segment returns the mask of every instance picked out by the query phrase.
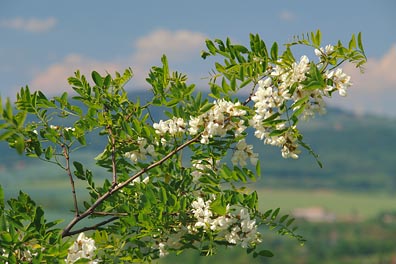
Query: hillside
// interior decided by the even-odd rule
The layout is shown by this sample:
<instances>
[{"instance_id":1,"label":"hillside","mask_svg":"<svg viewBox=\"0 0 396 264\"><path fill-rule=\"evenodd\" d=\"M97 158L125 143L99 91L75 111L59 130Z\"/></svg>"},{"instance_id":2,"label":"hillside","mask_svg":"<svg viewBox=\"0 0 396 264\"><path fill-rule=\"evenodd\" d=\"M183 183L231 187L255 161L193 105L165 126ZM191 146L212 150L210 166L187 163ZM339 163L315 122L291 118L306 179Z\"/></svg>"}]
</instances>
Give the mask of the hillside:
<instances>
[{"instance_id":1,"label":"hillside","mask_svg":"<svg viewBox=\"0 0 396 264\"><path fill-rule=\"evenodd\" d=\"M392 140L396 133L396 120L387 119L373 116L359 116L337 109L329 109L328 114L316 118L305 123L301 123L305 141L319 154L324 167L320 169L314 158L307 153L303 153L299 160L286 160L281 157L279 149L261 144L256 138L250 136L248 140L256 146L255 151L260 153L262 167L262 177L258 183L260 187L313 188L329 188L364 191L371 190L385 190L392 193L396 193L396 171L394 149L396 149L396 141ZM36 160L18 155L3 142L0 142L0 182L6 182L16 180L13 176L24 177L27 168L31 173L25 177L34 177L33 172L43 174L39 171L55 168ZM94 148L90 148L89 152L83 150L79 157L86 162L93 164L92 157L99 153L105 139L97 135L88 140ZM163 116L163 112L152 113L156 116ZM142 96L141 93L132 96Z\"/></svg>"}]
</instances>

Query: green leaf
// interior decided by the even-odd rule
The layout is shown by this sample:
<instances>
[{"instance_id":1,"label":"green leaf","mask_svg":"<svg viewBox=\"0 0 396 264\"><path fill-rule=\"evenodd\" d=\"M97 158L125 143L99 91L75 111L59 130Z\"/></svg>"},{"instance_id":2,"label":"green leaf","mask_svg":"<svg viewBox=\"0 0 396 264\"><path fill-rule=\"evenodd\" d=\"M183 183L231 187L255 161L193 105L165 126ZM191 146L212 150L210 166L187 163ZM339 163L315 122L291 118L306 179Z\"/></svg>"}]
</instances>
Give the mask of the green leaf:
<instances>
[{"instance_id":1,"label":"green leaf","mask_svg":"<svg viewBox=\"0 0 396 264\"><path fill-rule=\"evenodd\" d=\"M161 58L161 61L163 65L163 81L162 79L163 83L163 86L166 87L168 86L169 80L169 68L167 58L164 54Z\"/></svg>"},{"instance_id":2,"label":"green leaf","mask_svg":"<svg viewBox=\"0 0 396 264\"><path fill-rule=\"evenodd\" d=\"M255 166L257 176L260 177L261 175L261 171L260 160L258 160L256 164L256 168Z\"/></svg>"},{"instance_id":3,"label":"green leaf","mask_svg":"<svg viewBox=\"0 0 396 264\"><path fill-rule=\"evenodd\" d=\"M0 236L2 241L9 243L13 241L12 236L8 233L3 232Z\"/></svg>"},{"instance_id":4,"label":"green leaf","mask_svg":"<svg viewBox=\"0 0 396 264\"><path fill-rule=\"evenodd\" d=\"M324 83L317 81L312 81L310 82L304 86L304 89L307 90L314 90L322 88L324 88Z\"/></svg>"},{"instance_id":5,"label":"green leaf","mask_svg":"<svg viewBox=\"0 0 396 264\"><path fill-rule=\"evenodd\" d=\"M52 146L48 146L45 151L45 157L48 161L49 160L53 157L54 150Z\"/></svg>"},{"instance_id":6,"label":"green leaf","mask_svg":"<svg viewBox=\"0 0 396 264\"><path fill-rule=\"evenodd\" d=\"M283 223L289 216L290 215L285 215L281 217L279 221L279 223Z\"/></svg>"},{"instance_id":7,"label":"green leaf","mask_svg":"<svg viewBox=\"0 0 396 264\"><path fill-rule=\"evenodd\" d=\"M103 86L106 88L107 88L109 87L111 83L111 79L112 79L110 75L108 74L105 78L103 82Z\"/></svg>"},{"instance_id":8,"label":"green leaf","mask_svg":"<svg viewBox=\"0 0 396 264\"><path fill-rule=\"evenodd\" d=\"M15 143L15 148L18 154L22 154L24 152L25 146L25 141L23 136L21 135L19 135L16 140Z\"/></svg>"},{"instance_id":9,"label":"green leaf","mask_svg":"<svg viewBox=\"0 0 396 264\"><path fill-rule=\"evenodd\" d=\"M222 196L218 198L210 204L210 207L212 211L220 215L225 215L226 213L226 202L225 204L224 200Z\"/></svg>"},{"instance_id":10,"label":"green leaf","mask_svg":"<svg viewBox=\"0 0 396 264\"><path fill-rule=\"evenodd\" d=\"M159 196L160 195L159 197L163 204L167 204L167 202L168 200L166 191L164 187L162 187L160 188L160 192Z\"/></svg>"},{"instance_id":11,"label":"green leaf","mask_svg":"<svg viewBox=\"0 0 396 264\"><path fill-rule=\"evenodd\" d=\"M104 86L103 85L103 79L98 72L94 71L93 71L91 75L92 75L92 78L96 85L100 87Z\"/></svg>"},{"instance_id":12,"label":"green leaf","mask_svg":"<svg viewBox=\"0 0 396 264\"><path fill-rule=\"evenodd\" d=\"M285 128L283 129L278 130L274 130L268 135L271 137L283 135L289 128Z\"/></svg>"},{"instance_id":13,"label":"green leaf","mask_svg":"<svg viewBox=\"0 0 396 264\"><path fill-rule=\"evenodd\" d=\"M73 164L76 169L75 173L74 171L75 176L79 179L84 180L86 179L84 171L83 166L80 162L74 161L73 160Z\"/></svg>"},{"instance_id":14,"label":"green leaf","mask_svg":"<svg viewBox=\"0 0 396 264\"><path fill-rule=\"evenodd\" d=\"M256 253L257 255L254 254L253 256L255 257L259 256L268 257L273 257L274 255L271 251L267 250L261 250L260 252Z\"/></svg>"},{"instance_id":15,"label":"green leaf","mask_svg":"<svg viewBox=\"0 0 396 264\"><path fill-rule=\"evenodd\" d=\"M211 40L206 40L205 42L208 49L211 54L214 55L216 54L217 50L214 44Z\"/></svg>"},{"instance_id":16,"label":"green leaf","mask_svg":"<svg viewBox=\"0 0 396 264\"><path fill-rule=\"evenodd\" d=\"M7 139L15 134L15 131L13 130L9 130L7 131L2 134L0 134L0 141L7 140Z\"/></svg>"},{"instance_id":17,"label":"green leaf","mask_svg":"<svg viewBox=\"0 0 396 264\"><path fill-rule=\"evenodd\" d=\"M271 53L270 51L271 58L273 61L277 61L278 57L278 46L277 42L274 42L271 48Z\"/></svg>"},{"instance_id":18,"label":"green leaf","mask_svg":"<svg viewBox=\"0 0 396 264\"><path fill-rule=\"evenodd\" d=\"M276 208L278 209L274 209L276 210L272 212L271 219L274 220L275 220L275 219L278 215L280 211L280 208Z\"/></svg>"},{"instance_id":19,"label":"green leaf","mask_svg":"<svg viewBox=\"0 0 396 264\"><path fill-rule=\"evenodd\" d=\"M4 110L6 111L3 111L3 115L5 119L11 120L13 116L13 111L11 103L9 98L7 98L6 103L5 109ZM0 107L2 107L1 105Z\"/></svg>"},{"instance_id":20,"label":"green leaf","mask_svg":"<svg viewBox=\"0 0 396 264\"><path fill-rule=\"evenodd\" d=\"M359 49L364 53L364 50L362 42L362 35L360 31L358 34L358 43L357 41Z\"/></svg>"},{"instance_id":21,"label":"green leaf","mask_svg":"<svg viewBox=\"0 0 396 264\"><path fill-rule=\"evenodd\" d=\"M356 39L354 34L353 34L349 43L349 49L350 51L356 48Z\"/></svg>"}]
</instances>

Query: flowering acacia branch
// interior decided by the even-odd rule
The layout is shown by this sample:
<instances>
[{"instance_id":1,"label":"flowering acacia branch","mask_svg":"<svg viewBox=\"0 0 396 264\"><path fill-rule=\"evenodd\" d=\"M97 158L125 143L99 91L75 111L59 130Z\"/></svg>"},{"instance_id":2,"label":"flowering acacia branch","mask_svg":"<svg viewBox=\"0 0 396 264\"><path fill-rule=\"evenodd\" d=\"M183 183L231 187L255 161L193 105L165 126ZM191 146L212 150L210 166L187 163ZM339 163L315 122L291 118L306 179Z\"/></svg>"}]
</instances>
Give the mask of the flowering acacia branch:
<instances>
[{"instance_id":1,"label":"flowering acacia branch","mask_svg":"<svg viewBox=\"0 0 396 264\"><path fill-rule=\"evenodd\" d=\"M166 56L161 57L162 67L153 67L147 79L154 95L146 105L140 105L140 99L131 101L123 87L133 74L130 68L122 75L116 72L115 77L92 72L93 87L78 70L68 81L78 95L72 98L83 104L82 108L68 100L66 93L49 101L41 92L31 93L26 86L17 97L17 112L15 116L9 100L0 111L1 130L0 138L18 151L57 164L67 172L72 187L75 215L65 228L57 233L59 238L81 233L72 246L67 241L57 255L68 256L66 262L73 263L82 259L93 262L144 262L192 247L205 255L213 255L218 245L240 246L255 256L271 256L267 251L258 249L263 237L258 228L265 225L281 234L304 240L290 226L293 221L287 215L277 218L279 209L261 214L258 210L258 192L245 192L237 186L250 180L254 181L261 174L258 153L253 153L253 145L247 145L248 134L253 134L265 144L279 147L284 158L298 158L300 145L318 157L303 141L297 126L300 119L309 119L317 113L325 113L324 99L336 92L345 97L351 79L337 66L348 60L360 67L366 60L359 33L357 41L353 35L348 48L341 45L321 47L319 31L285 46L286 50L278 57L278 44L274 43L269 51L259 35L250 35L250 48L218 40L206 41L208 50L201 57L222 55L222 62L216 63L209 84L213 103L199 93L194 94L194 85L187 85L185 75L169 71ZM86 147L85 135L95 129L101 129L99 135L107 135L105 150L96 159L97 165L110 171L112 180L106 179L101 187L97 187L92 172L76 161L72 162L76 170L72 176L69 153L79 148L72 148L75 142ZM79 213L73 176L88 183L91 202L85 202L85 212ZM296 61L290 48L298 43L315 48L316 59L311 60L305 55ZM78 119L72 127L52 126L49 122L72 115ZM101 222L81 228L74 228L90 215L104 217ZM169 119L157 122L148 106L160 107ZM248 97L241 102L237 93L245 87L251 87ZM38 116L39 123L24 124L27 113ZM80 232L96 230L90 239ZM181 151L189 145L188 155L182 155ZM34 251L52 256L46 249ZM62 155L66 160L66 166L57 159ZM247 166L248 159L255 167L255 171ZM38 239L38 246L49 244ZM62 153L53 153L60 145ZM42 215L39 209L33 216ZM177 153L179 162L173 162ZM18 252L11 248L8 254ZM232 154L229 166L228 154ZM47 262L55 262L49 256ZM43 223L35 218L34 223ZM96 242L100 251L96 252Z\"/></svg>"}]
</instances>

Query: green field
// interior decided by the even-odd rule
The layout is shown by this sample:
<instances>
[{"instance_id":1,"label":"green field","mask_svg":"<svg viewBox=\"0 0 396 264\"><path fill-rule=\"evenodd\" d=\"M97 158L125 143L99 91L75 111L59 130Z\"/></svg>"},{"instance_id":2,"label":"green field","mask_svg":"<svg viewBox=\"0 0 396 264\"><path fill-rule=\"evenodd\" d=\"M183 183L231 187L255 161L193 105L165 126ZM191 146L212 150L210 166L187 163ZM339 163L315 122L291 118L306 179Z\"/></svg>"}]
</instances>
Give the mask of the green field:
<instances>
[{"instance_id":1,"label":"green field","mask_svg":"<svg viewBox=\"0 0 396 264\"><path fill-rule=\"evenodd\" d=\"M265 210L269 208L276 208L280 207L281 211L288 214L295 208L320 207L324 208L327 211L334 213L339 220L352 215L359 218L361 220L367 220L375 217L379 214L385 211L396 211L396 196L385 193L373 192L361 193L326 190L306 190L284 189L259 189L258 192L260 200L259 205L261 210Z\"/></svg>"}]
</instances>

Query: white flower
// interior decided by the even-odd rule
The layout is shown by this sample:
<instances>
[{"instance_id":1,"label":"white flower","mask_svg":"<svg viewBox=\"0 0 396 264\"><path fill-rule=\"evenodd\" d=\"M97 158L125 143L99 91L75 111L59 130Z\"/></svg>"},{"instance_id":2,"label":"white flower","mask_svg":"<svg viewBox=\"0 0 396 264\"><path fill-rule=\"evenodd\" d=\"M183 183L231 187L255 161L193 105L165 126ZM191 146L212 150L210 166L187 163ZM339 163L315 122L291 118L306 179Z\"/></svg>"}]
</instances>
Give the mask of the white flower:
<instances>
[{"instance_id":1,"label":"white flower","mask_svg":"<svg viewBox=\"0 0 396 264\"><path fill-rule=\"evenodd\" d=\"M130 159L131 161L136 163L140 160L146 160L148 155L155 157L156 155L155 149L153 145L147 143L147 139L146 138L138 137L137 141L136 141L138 148L138 149L128 152L124 153L125 157Z\"/></svg>"},{"instance_id":2,"label":"white flower","mask_svg":"<svg viewBox=\"0 0 396 264\"><path fill-rule=\"evenodd\" d=\"M74 132L75 130L75 128L73 127L65 127L64 130L66 131L70 131Z\"/></svg>"},{"instance_id":3,"label":"white flower","mask_svg":"<svg viewBox=\"0 0 396 264\"><path fill-rule=\"evenodd\" d=\"M165 121L161 120L160 121L159 123L154 123L153 126L156 131L155 132L159 135L164 135L169 133L170 135L174 135L178 133L186 131L185 130L186 124L184 120L182 118L172 117L174 118Z\"/></svg>"},{"instance_id":4,"label":"white flower","mask_svg":"<svg viewBox=\"0 0 396 264\"><path fill-rule=\"evenodd\" d=\"M324 55L328 55L332 53L334 50L334 46L333 46L329 44L324 47L326 48L321 47L320 49L315 49L314 51L316 56L320 57Z\"/></svg>"},{"instance_id":5,"label":"white flower","mask_svg":"<svg viewBox=\"0 0 396 264\"><path fill-rule=\"evenodd\" d=\"M340 95L342 96L346 96L347 94L347 93L346 89L352 85L350 82L350 76L349 76L344 73L343 73L342 69L338 68L335 72L333 78L334 85L337 90L338 90Z\"/></svg>"},{"instance_id":6,"label":"white flower","mask_svg":"<svg viewBox=\"0 0 396 264\"><path fill-rule=\"evenodd\" d=\"M236 226L232 228L231 232L229 232L229 233L225 235L225 239L230 243L233 244L237 244L239 242L240 238L238 234L238 233L240 230L241 229L237 226Z\"/></svg>"},{"instance_id":7,"label":"white flower","mask_svg":"<svg viewBox=\"0 0 396 264\"><path fill-rule=\"evenodd\" d=\"M95 241L91 238L86 237L84 233L80 233L77 239L73 244L68 250L68 255L66 260L66 263L74 263L80 259L87 259L91 260L89 263L94 264L98 263L98 260L92 260L93 256L94 258L96 248L95 243Z\"/></svg>"},{"instance_id":8,"label":"white flower","mask_svg":"<svg viewBox=\"0 0 396 264\"><path fill-rule=\"evenodd\" d=\"M244 139L237 142L236 149L234 152L231 160L234 165L238 165L238 163L242 166L246 166L247 164L246 160L249 159L252 164L252 165L256 165L258 158L258 154L253 152L253 145L247 145Z\"/></svg>"},{"instance_id":9,"label":"white flower","mask_svg":"<svg viewBox=\"0 0 396 264\"><path fill-rule=\"evenodd\" d=\"M169 253L166 249L166 244L161 242L161 244L160 242L158 246L160 253L160 257L163 257L169 254Z\"/></svg>"}]
</instances>

